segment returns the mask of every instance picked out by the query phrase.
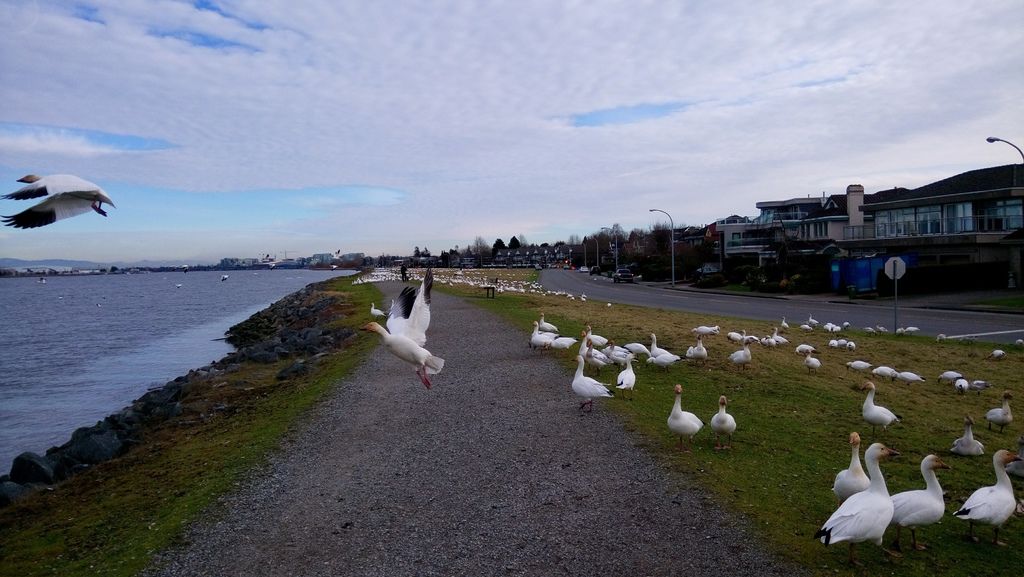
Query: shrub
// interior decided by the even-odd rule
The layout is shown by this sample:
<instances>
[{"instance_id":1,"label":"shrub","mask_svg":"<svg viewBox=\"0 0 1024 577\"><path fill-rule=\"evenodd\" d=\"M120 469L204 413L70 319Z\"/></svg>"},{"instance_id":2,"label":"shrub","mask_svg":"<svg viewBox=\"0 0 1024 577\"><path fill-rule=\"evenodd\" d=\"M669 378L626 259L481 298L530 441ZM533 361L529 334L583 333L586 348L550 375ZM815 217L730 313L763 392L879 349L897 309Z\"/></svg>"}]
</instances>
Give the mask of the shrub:
<instances>
[{"instance_id":1,"label":"shrub","mask_svg":"<svg viewBox=\"0 0 1024 577\"><path fill-rule=\"evenodd\" d=\"M699 288L717 288L722 287L728 284L725 276L719 273L715 273L704 277L694 284Z\"/></svg>"}]
</instances>

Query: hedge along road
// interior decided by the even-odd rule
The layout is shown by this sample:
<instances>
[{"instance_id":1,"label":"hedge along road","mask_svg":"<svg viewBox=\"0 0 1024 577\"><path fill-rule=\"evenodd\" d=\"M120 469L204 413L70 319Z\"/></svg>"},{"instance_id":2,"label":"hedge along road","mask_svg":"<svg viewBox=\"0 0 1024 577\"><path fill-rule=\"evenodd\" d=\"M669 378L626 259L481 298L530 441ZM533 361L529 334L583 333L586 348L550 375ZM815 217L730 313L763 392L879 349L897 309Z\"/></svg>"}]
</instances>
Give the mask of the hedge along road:
<instances>
[{"instance_id":1,"label":"hedge along road","mask_svg":"<svg viewBox=\"0 0 1024 577\"><path fill-rule=\"evenodd\" d=\"M545 289L587 295L588 299L658 308L769 321L777 325L784 315L793 331L811 315L821 323L830 322L841 324L847 321L856 329L881 325L893 332L893 305L892 300L844 302L836 295L751 295L740 293L735 295L691 290L670 290L666 282L655 285L616 283L605 277L555 269L543 270L540 279ZM932 299L914 296L910 303L901 302L899 313L900 326L919 326L922 336L979 334L979 340L1001 343L1011 343L1024 336L1024 315L938 308L927 308Z\"/></svg>"},{"instance_id":2,"label":"hedge along road","mask_svg":"<svg viewBox=\"0 0 1024 577\"><path fill-rule=\"evenodd\" d=\"M745 520L724 511L683 475L663 470L597 401L593 413L580 415L565 365L528 347L528 333L459 298L435 292L427 347L447 363L427 391L410 368L380 347L297 427L280 452L189 530L183 547L160 554L147 575L664 575L799 575L805 572L769 554ZM401 284L382 283L387 298L395 297Z\"/></svg>"}]
</instances>

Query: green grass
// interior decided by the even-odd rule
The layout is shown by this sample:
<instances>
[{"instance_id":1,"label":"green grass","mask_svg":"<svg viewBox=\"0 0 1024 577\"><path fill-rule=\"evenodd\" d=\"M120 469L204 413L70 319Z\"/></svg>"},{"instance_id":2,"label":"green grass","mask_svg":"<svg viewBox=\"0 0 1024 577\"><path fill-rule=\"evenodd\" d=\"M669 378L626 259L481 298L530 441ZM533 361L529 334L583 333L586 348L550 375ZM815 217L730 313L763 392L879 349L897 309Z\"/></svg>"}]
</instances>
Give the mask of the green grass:
<instances>
[{"instance_id":1,"label":"green grass","mask_svg":"<svg viewBox=\"0 0 1024 577\"><path fill-rule=\"evenodd\" d=\"M852 335L859 345L856 353L825 348L825 334L789 335L793 344L772 350L755 346L753 365L745 371L731 367L725 357L738 346L725 340L724 331L745 329L750 334L769 334L770 323L565 299L542 295L504 293L487 300L480 289L448 287L436 286L471 298L473 302L505 316L526 335L541 311L566 334L576 334L588 321L599 334L624 342L650 342L649 333L656 332L660 345L680 353L694 341L688 329L699 324L721 324L724 334L706 341L712 357L706 366L677 365L666 372L640 362L637 367L638 383L634 400L608 399L602 406L621 415L623 422L665 466L686 473L728 508L745 516L771 549L821 575L996 575L1024 565L1024 519L1012 518L1001 533L1010 548L963 541L966 523L948 516L938 525L919 530L919 538L932 547L890 562L875 545L860 545L863 572L845 566L845 546L825 547L810 537L833 510L832 477L849 463L848 433L857 430L868 444L872 434L860 419L862 376L845 371L844 362L857 358L919 372L930 382L911 386L878 381L877 402L903 415L904 421L876 437L904 454L883 466L891 492L923 487L917 465L926 453L935 452L954 468L938 474L952 510L977 487L993 484L991 453L1000 447L1014 448L1021 427L1016 423L1001 434L976 425L976 436L987 445L985 457L959 458L947 453L953 439L960 435L963 413L971 413L979 424L1005 388L1024 398L1022 353L1015 350L1002 362L984 360L992 346L909 337ZM364 334L342 354L328 356L310 379L276 383L277 366L247 368L204 397L209 404L226 398L238 408L234 417L223 416L190 425L166 426L150 434L145 443L119 459L94 468L55 488L0 511L0 573L14 575L133 575L147 564L152 553L179 540L184 525L237 483L245 471L262 462L304 410L321 398L377 344L377 339ZM708 421L716 408L718 395L726 394L739 425L732 451L716 452L707 426L698 436L693 453L680 453L664 424L673 401L672 384L684 385L683 406ZM352 285L345 279L335 286L348 297L350 327L362 324L370 301L380 302L380 293L370 284ZM935 375L950 368L999 385L982 395L955 396L951 386L935 384ZM809 376L792 347L805 341L821 348L821 373ZM487 271L486 278L534 279L535 271ZM574 366L573 353L561 353L568 388ZM615 373L607 368L599 379L612 382ZM982 527L978 533L988 539L991 530Z\"/></svg>"},{"instance_id":2,"label":"green grass","mask_svg":"<svg viewBox=\"0 0 1024 577\"><path fill-rule=\"evenodd\" d=\"M1015 296L1013 297L1009 297L985 300L973 304L998 307L1015 309L1024 311L1024 296L1019 297Z\"/></svg>"},{"instance_id":3,"label":"green grass","mask_svg":"<svg viewBox=\"0 0 1024 577\"><path fill-rule=\"evenodd\" d=\"M34 495L0 511L0 574L21 576L56 575L72 577L81 575L132 576L148 564L151 554L179 540L184 526L217 497L232 489L246 471L264 460L303 411L316 402L376 346L376 340L367 336L354 339L343 353L326 356L309 379L279 382L274 377L283 364L267 366L245 364L242 370L184 400L192 406L180 420L148 433L145 441L120 459L96 466L49 491ZM380 300L380 293L372 284L351 285L351 279L338 279L330 287L346 295L348 315L338 323L355 328L365 320L370 301ZM197 415L215 402L228 402L236 411L204 420Z\"/></svg>"},{"instance_id":4,"label":"green grass","mask_svg":"<svg viewBox=\"0 0 1024 577\"><path fill-rule=\"evenodd\" d=\"M772 323L590 302L568 301L564 297L502 294L495 300L474 300L522 327L524 339L541 312L566 335L575 335L588 322L596 332L621 344L637 341L650 345L650 332L657 333L659 345L681 354L694 342L689 329L700 324L721 325L723 334L705 341L711 357L706 366L679 363L666 371L641 362L636 365L637 385L633 402L618 397L604 401L604 407L620 414L628 429L643 438L643 444L669 467L686 473L728 508L745 516L774 551L799 563L818 575L886 575L930 577L935 574L978 575L1006 574L1008 567L1024 567L1024 518L1013 517L999 534L1011 547L992 546L990 527L978 527L981 543L965 542L967 523L950 515L977 488L995 483L990 455L999 448L1015 449L1021 428L1016 422L1002 433L985 429L984 412L998 405L1002 390L1012 390L1018 399L1024 398L1024 355L1017 351L1000 363L984 359L993 346L983 343L937 342L923 337L874 336L858 332L844 335L858 342L856 352L828 348L825 332L788 335L792 343L775 349L753 346L753 363L746 371L731 366L726 357L740 346L726 340L725 331L746 329L749 334L771 334ZM878 440L900 451L903 455L881 466L891 493L924 487L918 464L927 453L936 452L953 469L939 472L939 480L947 496L947 516L938 524L918 530L919 539L931 547L926 552L909 551L909 534L904 534L904 557L892 561L874 544L859 544L857 553L867 569L852 569L846 565L846 544L826 547L811 537L837 506L831 488L835 474L849 464L849 432L860 431L865 447ZM901 415L904 421L874 435L861 418L863 374L845 370L845 363L856 358L918 372L929 382L909 385L879 380L876 401ZM683 406L706 422L692 453L679 453L665 423L674 398L672 384L683 384ZM716 451L708 423L724 393L739 424L732 451ZM947 450L961 433L964 413L976 418L975 434L987 447L985 456L970 458L953 455ZM937 375L947 369L958 370L972 379L986 379L997 385L981 395L956 395L951 385L936 383ZM822 370L810 375L793 348L805 341L821 349ZM566 368L565 387L569 387L576 351L558 352ZM598 379L612 383L617 372L607 367ZM1019 498L1023 483L1013 480Z\"/></svg>"}]
</instances>

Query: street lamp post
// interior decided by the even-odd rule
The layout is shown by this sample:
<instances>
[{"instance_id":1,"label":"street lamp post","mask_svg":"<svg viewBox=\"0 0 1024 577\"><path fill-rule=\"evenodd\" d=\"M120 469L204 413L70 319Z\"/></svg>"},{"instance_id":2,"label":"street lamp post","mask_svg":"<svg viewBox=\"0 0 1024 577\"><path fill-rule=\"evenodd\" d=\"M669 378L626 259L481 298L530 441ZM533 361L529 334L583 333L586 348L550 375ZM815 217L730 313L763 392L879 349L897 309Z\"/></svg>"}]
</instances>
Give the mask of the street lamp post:
<instances>
[{"instance_id":1,"label":"street lamp post","mask_svg":"<svg viewBox=\"0 0 1024 577\"><path fill-rule=\"evenodd\" d=\"M615 269L618 270L619 266L619 262L618 258L619 254L619 250L618 241L614 228L606 227L602 227L602 230L606 230L610 232L614 243L614 251Z\"/></svg>"},{"instance_id":2,"label":"street lamp post","mask_svg":"<svg viewBox=\"0 0 1024 577\"><path fill-rule=\"evenodd\" d=\"M989 137L985 140L990 143L1001 142L1005 143L1011 146L1017 150L1017 152L1021 154L1022 159L1022 163L1024 163L1024 151L1013 143L1003 139L996 137Z\"/></svg>"},{"instance_id":3,"label":"street lamp post","mask_svg":"<svg viewBox=\"0 0 1024 577\"><path fill-rule=\"evenodd\" d=\"M660 212L668 216L670 223L670 242L671 264L671 286L675 288L675 273L674 242L674 222L670 214L664 210L656 209L649 209L649 212Z\"/></svg>"}]
</instances>

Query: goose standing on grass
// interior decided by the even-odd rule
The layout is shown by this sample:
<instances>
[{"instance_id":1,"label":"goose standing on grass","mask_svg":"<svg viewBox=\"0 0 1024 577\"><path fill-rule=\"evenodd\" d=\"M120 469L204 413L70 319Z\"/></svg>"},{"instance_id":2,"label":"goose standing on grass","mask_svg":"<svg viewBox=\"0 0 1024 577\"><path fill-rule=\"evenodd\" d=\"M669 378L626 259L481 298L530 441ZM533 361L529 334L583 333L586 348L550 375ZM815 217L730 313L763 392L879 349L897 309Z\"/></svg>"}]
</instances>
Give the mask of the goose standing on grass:
<instances>
[{"instance_id":1,"label":"goose standing on grass","mask_svg":"<svg viewBox=\"0 0 1024 577\"><path fill-rule=\"evenodd\" d=\"M916 550L923 550L927 548L916 540L916 528L936 523L940 521L945 512L945 506L942 490L935 473L939 469L949 469L950 467L941 461L936 455L930 454L923 459L920 465L920 471L925 480L926 489L906 491L892 495L893 513L891 524L896 526L896 538L892 545L893 550L901 551L900 538L902 527L910 528L912 539L912 547Z\"/></svg>"},{"instance_id":2,"label":"goose standing on grass","mask_svg":"<svg viewBox=\"0 0 1024 577\"><path fill-rule=\"evenodd\" d=\"M710 420L710 426L716 437L715 450L731 449L731 444L732 436L736 429L736 422L733 416L726 412L727 402L727 398L723 395L721 395L718 402L719 406L718 411ZM728 435L728 444L724 445L720 444L720 439L721 435Z\"/></svg>"},{"instance_id":3,"label":"goose standing on grass","mask_svg":"<svg viewBox=\"0 0 1024 577\"><path fill-rule=\"evenodd\" d=\"M592 411L592 406L594 398L614 397L613 393L608 390L607 386L593 378L583 375L584 361L583 357L577 355L577 362L578 366L572 384L572 389L574 393L585 399L579 406L579 410L583 411L586 406L586 412Z\"/></svg>"},{"instance_id":4,"label":"goose standing on grass","mask_svg":"<svg viewBox=\"0 0 1024 577\"><path fill-rule=\"evenodd\" d=\"M963 436L955 440L951 449L952 453L964 456L977 456L984 454L984 448L983 444L974 438L972 428L974 421L969 415L965 415L964 420L964 432Z\"/></svg>"},{"instance_id":5,"label":"goose standing on grass","mask_svg":"<svg viewBox=\"0 0 1024 577\"><path fill-rule=\"evenodd\" d=\"M872 367L871 363L861 360L855 360L846 363L847 369L849 370L851 369L863 372L866 371Z\"/></svg>"},{"instance_id":6,"label":"goose standing on grass","mask_svg":"<svg viewBox=\"0 0 1024 577\"><path fill-rule=\"evenodd\" d=\"M849 467L839 472L834 479L833 491L841 504L851 496L868 488L870 481L861 464L859 451L861 440L858 432L852 432L849 437L849 443L852 451Z\"/></svg>"},{"instance_id":7,"label":"goose standing on grass","mask_svg":"<svg viewBox=\"0 0 1024 577\"><path fill-rule=\"evenodd\" d=\"M890 380L895 380L896 376L898 375L898 371L890 367L886 366L879 366L870 371L875 375L881 377L890 378Z\"/></svg>"},{"instance_id":8,"label":"goose standing on grass","mask_svg":"<svg viewBox=\"0 0 1024 577\"><path fill-rule=\"evenodd\" d=\"M668 428L674 434L679 435L679 449L689 453L692 450L688 447L684 447L683 436L688 437L691 445L693 438L703 426L703 423L695 414L681 410L681 394L682 388L680 384L676 384L674 388L675 394L675 398L673 406L667 421Z\"/></svg>"},{"instance_id":9,"label":"goose standing on grass","mask_svg":"<svg viewBox=\"0 0 1024 577\"><path fill-rule=\"evenodd\" d=\"M1002 406L989 410L986 414L986 418L989 430L991 430L993 424L1000 426L999 432L1002 433L1003 429L1012 422L1013 418L1008 401L1013 397L1010 391L1005 391L1002 396Z\"/></svg>"},{"instance_id":10,"label":"goose standing on grass","mask_svg":"<svg viewBox=\"0 0 1024 577\"><path fill-rule=\"evenodd\" d=\"M867 395L862 407L862 415L865 421L872 425L872 435L874 435L876 426L882 426L884 432L888 426L894 422L898 422L902 419L890 410L882 406L875 405L874 401L876 388L873 382L867 380L860 390L868 390Z\"/></svg>"},{"instance_id":11,"label":"goose standing on grass","mask_svg":"<svg viewBox=\"0 0 1024 577\"><path fill-rule=\"evenodd\" d=\"M786 320L786 316L783 316L781 320L781 321L780 325L783 330L788 330L790 327Z\"/></svg>"},{"instance_id":12,"label":"goose standing on grass","mask_svg":"<svg viewBox=\"0 0 1024 577\"><path fill-rule=\"evenodd\" d=\"M969 528L968 539L977 542L973 528L975 522L994 526L993 543L997 545L1006 545L998 539L998 530L1014 512L1017 505L1013 492L1013 487L1006 471L1006 465L1022 460L1017 454L1001 448L993 456L993 463L996 479L996 485L979 488L970 496L960 509L952 514L957 517L969 521Z\"/></svg>"},{"instance_id":13,"label":"goose standing on grass","mask_svg":"<svg viewBox=\"0 0 1024 577\"><path fill-rule=\"evenodd\" d=\"M370 312L372 317L382 317L386 316L384 312L381 310L375 307L375 303L371 303Z\"/></svg>"},{"instance_id":14,"label":"goose standing on grass","mask_svg":"<svg viewBox=\"0 0 1024 577\"><path fill-rule=\"evenodd\" d=\"M636 377L632 364L635 357L634 353L627 353L627 362L625 363L625 367L618 375L616 385L616 389L628 390L630 393L629 400L632 400Z\"/></svg>"},{"instance_id":15,"label":"goose standing on grass","mask_svg":"<svg viewBox=\"0 0 1024 577\"><path fill-rule=\"evenodd\" d=\"M752 357L749 346L749 344L744 344L742 349L734 352L729 356L729 360L734 364L738 365L742 368L745 369L747 365L751 363Z\"/></svg>"},{"instance_id":16,"label":"goose standing on grass","mask_svg":"<svg viewBox=\"0 0 1024 577\"><path fill-rule=\"evenodd\" d=\"M705 364L708 357L708 350L704 347L702 337L698 336L696 344L693 346L688 348L685 354L687 359L698 360Z\"/></svg>"},{"instance_id":17,"label":"goose standing on grass","mask_svg":"<svg viewBox=\"0 0 1024 577\"><path fill-rule=\"evenodd\" d=\"M1016 460L1007 464L1005 468L1008 474L1024 478L1024 461L1020 460ZM1018 456L1024 455L1024 435L1021 435L1018 440Z\"/></svg>"},{"instance_id":18,"label":"goose standing on grass","mask_svg":"<svg viewBox=\"0 0 1024 577\"><path fill-rule=\"evenodd\" d=\"M646 346L641 343L635 342L631 343L628 343L622 346L636 356L638 356L641 354L647 355L648 357L652 356L651 352Z\"/></svg>"},{"instance_id":19,"label":"goose standing on grass","mask_svg":"<svg viewBox=\"0 0 1024 577\"><path fill-rule=\"evenodd\" d=\"M550 333L540 332L539 328L539 324L537 321L533 321L533 331L530 338L529 344L531 348L536 349L536 348L547 349L551 347L553 341L556 337Z\"/></svg>"},{"instance_id":20,"label":"goose standing on grass","mask_svg":"<svg viewBox=\"0 0 1024 577\"><path fill-rule=\"evenodd\" d=\"M551 344L551 348L556 349L568 349L577 342L577 339L570 337L557 337L552 340Z\"/></svg>"},{"instance_id":21,"label":"goose standing on grass","mask_svg":"<svg viewBox=\"0 0 1024 577\"><path fill-rule=\"evenodd\" d=\"M884 533L892 518L894 507L879 465L879 460L900 455L897 451L890 449L879 443L873 443L866 452L865 459L870 479L869 487L845 500L816 533L813 537L826 545L844 542L849 542L849 561L851 565L858 565L855 554L855 543L869 541L881 546Z\"/></svg>"},{"instance_id":22,"label":"goose standing on grass","mask_svg":"<svg viewBox=\"0 0 1024 577\"><path fill-rule=\"evenodd\" d=\"M417 374L426 388L431 388L430 374L439 374L445 364L444 359L435 356L425 348L426 338L425 334L430 322L430 293L433 282L432 269L428 268L418 291L412 287L405 287L396 300L392 304L387 322L387 330L374 321L362 327L365 330L378 333L386 349L400 359L415 366Z\"/></svg>"},{"instance_id":23,"label":"goose standing on grass","mask_svg":"<svg viewBox=\"0 0 1024 577\"><path fill-rule=\"evenodd\" d=\"M654 357L649 357L646 362L663 368L667 371L668 367L682 359L679 356L671 353L667 353Z\"/></svg>"},{"instance_id":24,"label":"goose standing on grass","mask_svg":"<svg viewBox=\"0 0 1024 577\"><path fill-rule=\"evenodd\" d=\"M98 185L75 176L60 174L41 177L34 175L28 175L17 180L28 185L12 193L3 196L3 199L24 200L42 197L47 197L35 205L17 214L1 217L7 226L26 229L39 227L92 211L106 217L107 213L102 208L102 204L106 203L115 208L114 203Z\"/></svg>"},{"instance_id":25,"label":"goose standing on grass","mask_svg":"<svg viewBox=\"0 0 1024 577\"><path fill-rule=\"evenodd\" d=\"M812 357L812 352L807 352L804 359L803 363L808 369L809 373L813 371L816 372L821 366L821 362L819 359Z\"/></svg>"},{"instance_id":26,"label":"goose standing on grass","mask_svg":"<svg viewBox=\"0 0 1024 577\"><path fill-rule=\"evenodd\" d=\"M818 352L812 345L808 344L799 344L795 349L796 353L801 355L805 355L809 352L814 353Z\"/></svg>"},{"instance_id":27,"label":"goose standing on grass","mask_svg":"<svg viewBox=\"0 0 1024 577\"><path fill-rule=\"evenodd\" d=\"M902 382L909 384L916 382L925 382L925 379L919 375L910 371L902 371L897 373L896 379Z\"/></svg>"},{"instance_id":28,"label":"goose standing on grass","mask_svg":"<svg viewBox=\"0 0 1024 577\"><path fill-rule=\"evenodd\" d=\"M591 325L586 325L586 336L595 346L600 347L605 347L608 343L608 339L602 336L593 334Z\"/></svg>"},{"instance_id":29,"label":"goose standing on grass","mask_svg":"<svg viewBox=\"0 0 1024 577\"><path fill-rule=\"evenodd\" d=\"M1005 351L1001 349L995 349L986 357L987 359L1000 360L1006 357Z\"/></svg>"},{"instance_id":30,"label":"goose standing on grass","mask_svg":"<svg viewBox=\"0 0 1024 577\"><path fill-rule=\"evenodd\" d=\"M558 328L554 325L545 321L544 314L542 313L538 324L541 331L547 332L558 333Z\"/></svg>"},{"instance_id":31,"label":"goose standing on grass","mask_svg":"<svg viewBox=\"0 0 1024 577\"><path fill-rule=\"evenodd\" d=\"M660 347L657 344L656 335L653 333L651 333L651 340L650 353L651 357L657 357L666 354L671 354L670 351Z\"/></svg>"},{"instance_id":32,"label":"goose standing on grass","mask_svg":"<svg viewBox=\"0 0 1024 577\"><path fill-rule=\"evenodd\" d=\"M940 384L944 382L949 383L953 383L957 380L962 378L964 376L956 371L948 370L941 373L938 377L938 381Z\"/></svg>"},{"instance_id":33,"label":"goose standing on grass","mask_svg":"<svg viewBox=\"0 0 1024 577\"><path fill-rule=\"evenodd\" d=\"M775 343L783 345L785 344L789 344L789 340L779 334L778 327L773 327L773 331L772 338L777 342Z\"/></svg>"},{"instance_id":34,"label":"goose standing on grass","mask_svg":"<svg viewBox=\"0 0 1024 577\"><path fill-rule=\"evenodd\" d=\"M961 395L966 393L969 389L969 383L966 379L962 378L958 378L953 382L954 390Z\"/></svg>"}]
</instances>

